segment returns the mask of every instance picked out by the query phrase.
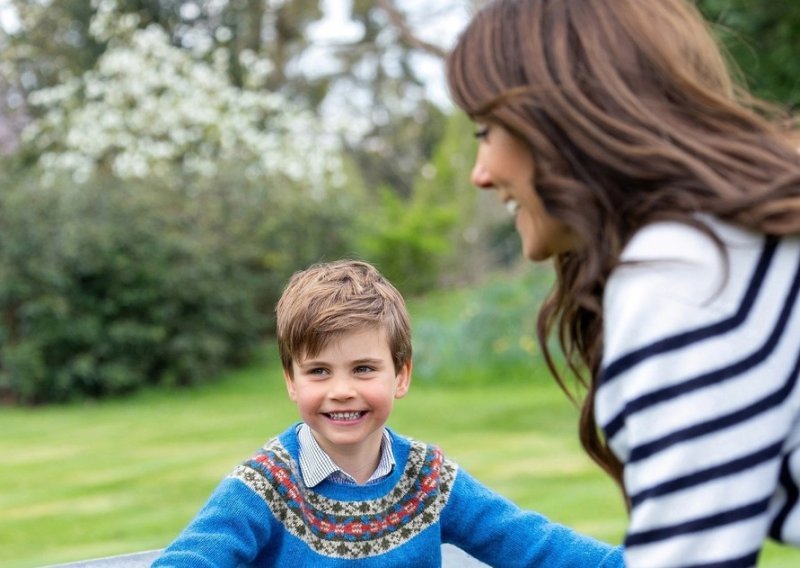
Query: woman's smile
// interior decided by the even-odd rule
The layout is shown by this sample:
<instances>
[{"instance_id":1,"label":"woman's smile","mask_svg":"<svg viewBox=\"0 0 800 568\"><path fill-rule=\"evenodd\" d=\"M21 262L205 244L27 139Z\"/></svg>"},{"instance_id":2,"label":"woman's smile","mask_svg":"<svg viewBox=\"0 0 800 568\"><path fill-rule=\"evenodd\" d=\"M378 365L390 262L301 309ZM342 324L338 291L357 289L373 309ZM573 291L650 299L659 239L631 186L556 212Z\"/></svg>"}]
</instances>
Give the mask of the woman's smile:
<instances>
[{"instance_id":1,"label":"woman's smile","mask_svg":"<svg viewBox=\"0 0 800 568\"><path fill-rule=\"evenodd\" d=\"M501 198L510 214L514 216L516 228L520 236L525 256L532 260L544 260L553 255L573 248L575 240L570 230L562 223L547 212L533 185L534 173L534 161L530 150L522 141L500 125L492 124L481 127L478 132L480 141L475 164L471 176L472 183L482 189L498 191Z\"/></svg>"}]
</instances>

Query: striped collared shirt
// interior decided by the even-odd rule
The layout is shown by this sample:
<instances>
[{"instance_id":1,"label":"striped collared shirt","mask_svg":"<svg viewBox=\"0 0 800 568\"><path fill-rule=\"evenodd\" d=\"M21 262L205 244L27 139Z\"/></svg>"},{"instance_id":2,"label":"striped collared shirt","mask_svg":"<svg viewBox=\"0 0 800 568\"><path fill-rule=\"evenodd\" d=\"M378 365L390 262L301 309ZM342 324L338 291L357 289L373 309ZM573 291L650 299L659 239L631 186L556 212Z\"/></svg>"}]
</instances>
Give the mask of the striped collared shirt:
<instances>
[{"instance_id":1,"label":"striped collared shirt","mask_svg":"<svg viewBox=\"0 0 800 568\"><path fill-rule=\"evenodd\" d=\"M303 423L297 427L299 446L299 460L302 477L306 487L314 487L327 478L334 482L343 484L358 485L356 480L338 467L319 445L307 424ZM379 465L365 484L366 485L379 481L391 473L394 468L395 464L392 448L392 442L388 432L384 428L382 439Z\"/></svg>"}]
</instances>

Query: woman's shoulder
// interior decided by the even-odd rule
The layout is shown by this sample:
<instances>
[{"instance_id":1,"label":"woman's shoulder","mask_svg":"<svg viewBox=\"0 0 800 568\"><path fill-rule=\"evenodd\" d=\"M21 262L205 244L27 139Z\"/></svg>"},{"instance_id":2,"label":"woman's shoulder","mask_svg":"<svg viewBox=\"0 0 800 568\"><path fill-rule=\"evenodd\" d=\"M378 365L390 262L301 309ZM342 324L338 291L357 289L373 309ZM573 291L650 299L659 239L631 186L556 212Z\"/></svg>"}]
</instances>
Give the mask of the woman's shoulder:
<instances>
[{"instance_id":1,"label":"woman's shoulder","mask_svg":"<svg viewBox=\"0 0 800 568\"><path fill-rule=\"evenodd\" d=\"M761 255L766 241L765 235L738 227L710 217L696 217L698 225L673 221L648 224L635 233L625 247L620 257L620 264L611 274L607 292L611 294L622 291L627 294L632 288L687 299L693 303L697 300L709 300L712 296L724 302L724 296L718 296L728 285L736 286L739 277L750 271Z\"/></svg>"},{"instance_id":2,"label":"woman's shoulder","mask_svg":"<svg viewBox=\"0 0 800 568\"><path fill-rule=\"evenodd\" d=\"M637 231L624 248L621 257L622 262L642 262L672 260L705 264L721 261L720 252L725 251L729 254L736 251L759 250L764 239L764 235L719 220L709 216L699 216L695 218L696 224L674 221L666 221L650 223Z\"/></svg>"},{"instance_id":3,"label":"woman's shoulder","mask_svg":"<svg viewBox=\"0 0 800 568\"><path fill-rule=\"evenodd\" d=\"M678 222L659 222L645 226L634 235L625 248L620 263L611 274L604 291L604 327L607 354L647 343L665 334L674 333L735 311L762 257L767 240L764 235L747 231L714 219L701 220L718 241L700 227Z\"/></svg>"}]
</instances>

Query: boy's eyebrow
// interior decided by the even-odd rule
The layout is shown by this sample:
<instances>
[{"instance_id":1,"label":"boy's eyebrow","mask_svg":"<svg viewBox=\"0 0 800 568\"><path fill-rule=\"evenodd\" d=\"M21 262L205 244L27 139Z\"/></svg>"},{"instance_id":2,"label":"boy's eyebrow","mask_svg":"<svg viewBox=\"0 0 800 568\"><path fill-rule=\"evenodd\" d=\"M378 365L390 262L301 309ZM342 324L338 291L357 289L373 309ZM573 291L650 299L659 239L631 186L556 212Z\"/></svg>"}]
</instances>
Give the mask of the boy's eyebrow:
<instances>
[{"instance_id":1,"label":"boy's eyebrow","mask_svg":"<svg viewBox=\"0 0 800 568\"><path fill-rule=\"evenodd\" d=\"M374 365L382 363L383 359L379 357L363 357L346 362L350 365L372 364ZM319 359L308 359L310 360L297 361L298 366L302 367L315 366L325 366L330 364L329 362Z\"/></svg>"},{"instance_id":2,"label":"boy's eyebrow","mask_svg":"<svg viewBox=\"0 0 800 568\"><path fill-rule=\"evenodd\" d=\"M367 357L363 358L357 359L351 362L353 364L378 364L384 361L383 360L382 358L374 358Z\"/></svg>"}]
</instances>

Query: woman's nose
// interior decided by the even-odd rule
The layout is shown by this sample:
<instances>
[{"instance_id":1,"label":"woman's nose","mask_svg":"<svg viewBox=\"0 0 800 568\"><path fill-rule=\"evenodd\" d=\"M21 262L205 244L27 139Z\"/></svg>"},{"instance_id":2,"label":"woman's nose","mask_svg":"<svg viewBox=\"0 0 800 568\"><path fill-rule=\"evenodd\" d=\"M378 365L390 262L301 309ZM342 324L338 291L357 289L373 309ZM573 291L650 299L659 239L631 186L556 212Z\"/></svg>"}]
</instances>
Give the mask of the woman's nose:
<instances>
[{"instance_id":1,"label":"woman's nose","mask_svg":"<svg viewBox=\"0 0 800 568\"><path fill-rule=\"evenodd\" d=\"M470 178L472 184L481 189L492 189L494 186L487 170L483 167L479 161L477 161L473 167Z\"/></svg>"}]
</instances>

